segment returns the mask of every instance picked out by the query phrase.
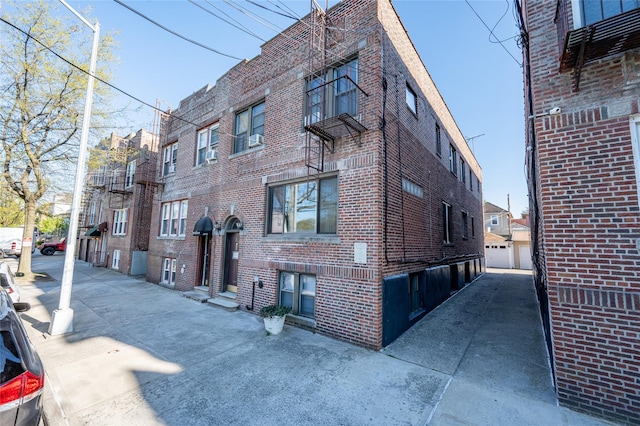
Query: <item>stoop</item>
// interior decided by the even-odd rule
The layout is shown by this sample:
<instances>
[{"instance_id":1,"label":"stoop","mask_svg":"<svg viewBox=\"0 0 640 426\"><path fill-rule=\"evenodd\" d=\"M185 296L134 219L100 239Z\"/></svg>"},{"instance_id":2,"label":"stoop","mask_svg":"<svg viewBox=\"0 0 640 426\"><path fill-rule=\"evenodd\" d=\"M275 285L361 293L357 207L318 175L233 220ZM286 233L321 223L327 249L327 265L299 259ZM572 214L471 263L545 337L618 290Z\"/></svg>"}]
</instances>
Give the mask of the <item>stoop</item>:
<instances>
[{"instance_id":1,"label":"stoop","mask_svg":"<svg viewBox=\"0 0 640 426\"><path fill-rule=\"evenodd\" d=\"M226 310L232 312L238 310L239 305L236 301L236 294L231 292L224 292L217 295L217 297L208 299L207 302L209 305Z\"/></svg>"}]
</instances>

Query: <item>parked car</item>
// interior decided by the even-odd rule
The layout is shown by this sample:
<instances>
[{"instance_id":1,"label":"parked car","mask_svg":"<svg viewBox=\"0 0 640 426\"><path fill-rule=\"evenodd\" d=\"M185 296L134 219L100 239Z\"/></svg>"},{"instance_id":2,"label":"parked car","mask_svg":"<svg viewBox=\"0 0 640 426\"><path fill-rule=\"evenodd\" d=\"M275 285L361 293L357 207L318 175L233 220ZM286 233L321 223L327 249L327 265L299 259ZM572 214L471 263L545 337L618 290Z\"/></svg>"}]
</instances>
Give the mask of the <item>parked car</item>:
<instances>
[{"instance_id":1,"label":"parked car","mask_svg":"<svg viewBox=\"0 0 640 426\"><path fill-rule=\"evenodd\" d=\"M19 258L22 252L23 238L24 229L20 227L16 228L4 227L0 227L0 258L4 257L13 256ZM36 250L33 244L31 247L32 253Z\"/></svg>"},{"instance_id":2,"label":"parked car","mask_svg":"<svg viewBox=\"0 0 640 426\"><path fill-rule=\"evenodd\" d=\"M58 242L49 242L43 243L40 248L40 252L44 255L48 256L53 255L57 251L65 251L67 243L66 242L66 238L64 238Z\"/></svg>"},{"instance_id":3,"label":"parked car","mask_svg":"<svg viewBox=\"0 0 640 426\"><path fill-rule=\"evenodd\" d=\"M15 281L15 277L13 273L6 262L0 262L0 284L2 288L4 288L10 297L13 303L20 302L20 293L18 285Z\"/></svg>"},{"instance_id":4,"label":"parked car","mask_svg":"<svg viewBox=\"0 0 640 426\"><path fill-rule=\"evenodd\" d=\"M41 361L34 349L22 324L18 312L24 312L30 309L30 304L19 302L14 304L4 289L0 288L0 425L7 426L35 426L40 423L42 416L42 404L44 385L44 369Z\"/></svg>"}]
</instances>

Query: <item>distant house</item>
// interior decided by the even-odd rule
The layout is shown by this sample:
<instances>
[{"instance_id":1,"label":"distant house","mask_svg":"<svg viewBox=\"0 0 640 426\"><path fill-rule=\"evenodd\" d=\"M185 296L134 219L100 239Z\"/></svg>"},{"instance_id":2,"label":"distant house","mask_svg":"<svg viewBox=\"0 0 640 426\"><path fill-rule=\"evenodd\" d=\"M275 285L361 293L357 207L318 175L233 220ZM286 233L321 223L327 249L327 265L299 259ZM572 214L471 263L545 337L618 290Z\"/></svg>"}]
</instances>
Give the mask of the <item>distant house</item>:
<instances>
[{"instance_id":1,"label":"distant house","mask_svg":"<svg viewBox=\"0 0 640 426\"><path fill-rule=\"evenodd\" d=\"M146 275L146 270L152 206L157 188L157 138L151 133L143 129L124 137L113 134L94 150L84 195L80 238L78 246L78 258L94 265L107 267L129 275Z\"/></svg>"},{"instance_id":2,"label":"distant house","mask_svg":"<svg viewBox=\"0 0 640 426\"><path fill-rule=\"evenodd\" d=\"M51 204L51 208L50 212L51 216L68 216L70 213L72 202L72 194L68 193L64 193L62 194L56 194Z\"/></svg>"},{"instance_id":3,"label":"distant house","mask_svg":"<svg viewBox=\"0 0 640 426\"><path fill-rule=\"evenodd\" d=\"M520 219L514 219L510 212L500 207L488 202L483 202L484 213L485 235L485 255L487 267L525 269L532 269L530 235L530 230L528 224L528 216Z\"/></svg>"}]
</instances>

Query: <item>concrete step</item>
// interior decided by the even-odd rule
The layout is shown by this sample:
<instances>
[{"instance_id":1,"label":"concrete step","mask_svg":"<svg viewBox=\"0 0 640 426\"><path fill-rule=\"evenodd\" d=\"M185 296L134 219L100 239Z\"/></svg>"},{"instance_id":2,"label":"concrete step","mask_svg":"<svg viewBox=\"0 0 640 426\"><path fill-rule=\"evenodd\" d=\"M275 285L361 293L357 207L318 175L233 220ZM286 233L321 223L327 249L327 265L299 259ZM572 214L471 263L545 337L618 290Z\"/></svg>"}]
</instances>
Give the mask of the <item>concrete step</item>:
<instances>
[{"instance_id":1,"label":"concrete step","mask_svg":"<svg viewBox=\"0 0 640 426\"><path fill-rule=\"evenodd\" d=\"M208 294L198 291L186 291L188 292L183 292L183 296L196 301L200 303L202 303L206 302L209 298Z\"/></svg>"},{"instance_id":2,"label":"concrete step","mask_svg":"<svg viewBox=\"0 0 640 426\"><path fill-rule=\"evenodd\" d=\"M239 304L234 301L228 299L223 297L212 298L205 301L210 305L217 308L223 309L227 311L232 312L238 310Z\"/></svg>"}]
</instances>

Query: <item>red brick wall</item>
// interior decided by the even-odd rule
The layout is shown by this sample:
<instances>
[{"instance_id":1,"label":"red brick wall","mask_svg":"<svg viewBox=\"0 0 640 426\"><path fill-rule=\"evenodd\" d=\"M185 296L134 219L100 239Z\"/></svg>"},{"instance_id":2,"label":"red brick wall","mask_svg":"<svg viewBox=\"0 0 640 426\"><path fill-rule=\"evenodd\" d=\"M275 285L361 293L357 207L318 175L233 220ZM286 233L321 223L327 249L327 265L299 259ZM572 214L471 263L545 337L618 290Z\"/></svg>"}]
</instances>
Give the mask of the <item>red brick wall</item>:
<instances>
[{"instance_id":1,"label":"red brick wall","mask_svg":"<svg viewBox=\"0 0 640 426\"><path fill-rule=\"evenodd\" d=\"M549 4L541 0L527 0L526 5L531 54L534 113L541 114L556 106L563 108L559 116L542 116L532 119L536 129L540 218L542 222L542 251L540 274L547 287L552 333L554 366L559 400L565 405L622 422L637 424L640 419L640 270L637 241L640 236L640 222L636 176L632 146L630 118L637 114L640 80L634 71L640 51L634 50L585 65L580 76L580 92L572 91L573 73L558 73L558 43L554 21L555 8L541 6Z\"/></svg>"},{"instance_id":2,"label":"red brick wall","mask_svg":"<svg viewBox=\"0 0 640 426\"><path fill-rule=\"evenodd\" d=\"M448 145L453 142L481 181L481 171L387 1L346 1L331 9L331 22L348 30L333 30L329 57L339 61L357 54L359 65L358 85L369 95L358 98L362 121L367 130L360 139L345 137L336 141L334 152L325 151L324 174L338 174L338 231L336 236L265 235L267 185L307 178L303 124L304 78L308 76L307 25L295 25L287 30L288 37L279 37L264 44L262 55L233 68L211 87L205 87L182 101L176 113L193 123L176 121L160 138L166 143L179 142L176 176L165 177L163 190L153 212L147 279L156 282L160 280L162 257L178 258L176 289L185 291L195 287L198 267L198 238L190 234L196 221L208 210L208 216L224 226L237 217L245 226L240 233L238 301L242 309L251 304L253 276L258 275L265 285L255 293L254 309L277 301L279 271L290 271L316 274L315 330L371 348L380 348L382 340L382 316L381 285L383 276L416 270L465 256L482 256L481 195L475 182L473 192L448 170ZM262 99L266 101L264 147L232 155L232 138L235 112ZM187 235L183 238L159 238L160 216L159 203L188 198ZM218 121L221 130L217 162L201 167L193 166L197 129ZM215 233L212 240L211 295L215 295L222 290L225 236ZM445 247L442 242L442 201L450 202L454 207L454 244ZM408 80L420 98L418 117L406 114L405 90ZM476 219L476 238L461 239L461 208ZM367 264L354 263L354 243L367 243ZM424 195L420 198L401 190L403 177L422 187ZM435 116L442 127L443 156L435 156ZM385 14L385 24L397 34L392 44L376 20ZM398 42L409 65L422 68L411 73L398 52ZM386 101L383 108L383 72L388 73ZM384 132L379 128L383 112L387 124Z\"/></svg>"}]
</instances>

